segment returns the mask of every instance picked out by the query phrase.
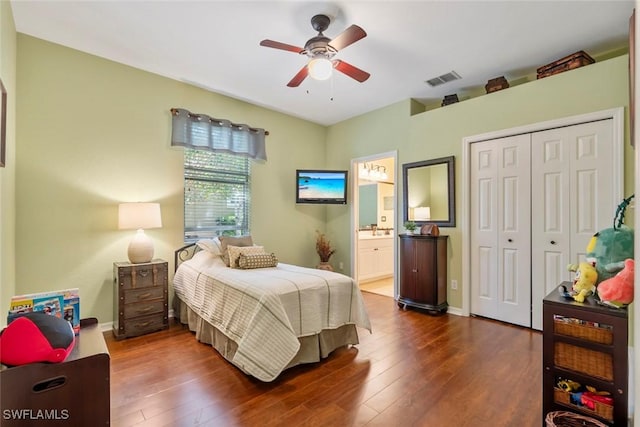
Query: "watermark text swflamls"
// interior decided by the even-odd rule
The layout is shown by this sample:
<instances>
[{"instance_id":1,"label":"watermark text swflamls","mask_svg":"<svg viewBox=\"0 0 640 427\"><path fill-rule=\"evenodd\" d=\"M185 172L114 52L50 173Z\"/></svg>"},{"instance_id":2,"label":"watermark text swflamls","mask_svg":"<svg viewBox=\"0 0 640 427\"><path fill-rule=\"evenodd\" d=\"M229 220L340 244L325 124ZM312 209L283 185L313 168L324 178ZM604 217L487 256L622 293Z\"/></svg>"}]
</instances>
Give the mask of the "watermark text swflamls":
<instances>
[{"instance_id":1,"label":"watermark text swflamls","mask_svg":"<svg viewBox=\"0 0 640 427\"><path fill-rule=\"evenodd\" d=\"M2 412L2 418L5 420L65 420L69 419L69 409L4 409Z\"/></svg>"}]
</instances>

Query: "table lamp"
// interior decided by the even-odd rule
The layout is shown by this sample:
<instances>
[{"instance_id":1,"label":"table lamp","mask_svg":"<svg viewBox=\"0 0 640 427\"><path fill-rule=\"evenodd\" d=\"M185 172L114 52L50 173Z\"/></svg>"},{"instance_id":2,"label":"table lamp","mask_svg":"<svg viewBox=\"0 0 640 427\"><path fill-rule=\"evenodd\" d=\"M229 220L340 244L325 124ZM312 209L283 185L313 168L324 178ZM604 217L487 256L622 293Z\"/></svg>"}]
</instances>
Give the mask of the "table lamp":
<instances>
[{"instance_id":1,"label":"table lamp","mask_svg":"<svg viewBox=\"0 0 640 427\"><path fill-rule=\"evenodd\" d=\"M418 207L414 208L414 219L419 221L430 220L431 217L430 212L430 207Z\"/></svg>"},{"instance_id":2,"label":"table lamp","mask_svg":"<svg viewBox=\"0 0 640 427\"><path fill-rule=\"evenodd\" d=\"M157 228L162 227L161 214L159 203L121 203L119 206L119 229L137 229L136 234L128 246L128 257L130 262L136 264L149 262L153 259L154 247L152 239L145 234L144 229Z\"/></svg>"}]
</instances>

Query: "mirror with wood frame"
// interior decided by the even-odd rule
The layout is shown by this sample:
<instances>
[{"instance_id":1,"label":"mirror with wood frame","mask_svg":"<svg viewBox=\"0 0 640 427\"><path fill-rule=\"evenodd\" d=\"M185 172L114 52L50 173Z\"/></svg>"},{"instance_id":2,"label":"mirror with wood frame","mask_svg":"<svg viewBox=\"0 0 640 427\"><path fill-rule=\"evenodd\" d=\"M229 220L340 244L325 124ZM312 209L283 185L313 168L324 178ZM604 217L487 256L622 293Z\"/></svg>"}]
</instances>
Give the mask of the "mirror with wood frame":
<instances>
[{"instance_id":1,"label":"mirror with wood frame","mask_svg":"<svg viewBox=\"0 0 640 427\"><path fill-rule=\"evenodd\" d=\"M419 226L426 224L434 224L440 227L455 227L455 168L454 156L403 164L403 208L404 222L413 221Z\"/></svg>"}]
</instances>

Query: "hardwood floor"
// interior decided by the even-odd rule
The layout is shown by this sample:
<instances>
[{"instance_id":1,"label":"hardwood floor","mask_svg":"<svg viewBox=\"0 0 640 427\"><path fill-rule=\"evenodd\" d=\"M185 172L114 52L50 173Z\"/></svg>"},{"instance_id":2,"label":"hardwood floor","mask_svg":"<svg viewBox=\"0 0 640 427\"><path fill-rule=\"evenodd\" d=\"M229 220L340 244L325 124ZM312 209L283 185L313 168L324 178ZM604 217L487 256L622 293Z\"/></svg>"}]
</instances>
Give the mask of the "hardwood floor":
<instances>
[{"instance_id":1,"label":"hardwood floor","mask_svg":"<svg viewBox=\"0 0 640 427\"><path fill-rule=\"evenodd\" d=\"M111 426L354 426L491 426L541 426L542 335L538 332L479 318L468 318L451 315L433 316L409 310L400 310L391 298L365 292L364 297L371 319L373 331L359 330L361 344L355 347L339 349L320 363L295 367L286 371L272 383L263 383L244 374L221 357L212 347L197 342L192 332L174 322L169 330L121 341L115 341L110 333L104 333L111 356Z\"/></svg>"},{"instance_id":2,"label":"hardwood floor","mask_svg":"<svg viewBox=\"0 0 640 427\"><path fill-rule=\"evenodd\" d=\"M394 296L394 278L389 276L388 278L378 279L380 280L371 281L363 283L359 283L359 287L361 291L392 297Z\"/></svg>"}]
</instances>

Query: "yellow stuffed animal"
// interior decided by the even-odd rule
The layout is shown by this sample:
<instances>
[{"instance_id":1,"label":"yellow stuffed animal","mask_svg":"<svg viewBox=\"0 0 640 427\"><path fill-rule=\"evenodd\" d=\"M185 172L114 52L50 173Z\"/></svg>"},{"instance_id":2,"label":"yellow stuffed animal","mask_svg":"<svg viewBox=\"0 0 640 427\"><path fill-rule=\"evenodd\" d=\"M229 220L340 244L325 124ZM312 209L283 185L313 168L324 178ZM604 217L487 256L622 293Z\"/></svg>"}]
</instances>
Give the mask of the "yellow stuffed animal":
<instances>
[{"instance_id":1,"label":"yellow stuffed animal","mask_svg":"<svg viewBox=\"0 0 640 427\"><path fill-rule=\"evenodd\" d=\"M587 262L581 262L577 265L575 264L571 264L567 267L569 271L575 272L572 295L574 300L580 302L584 302L585 298L591 295L595 292L598 275L596 268L591 264Z\"/></svg>"}]
</instances>

